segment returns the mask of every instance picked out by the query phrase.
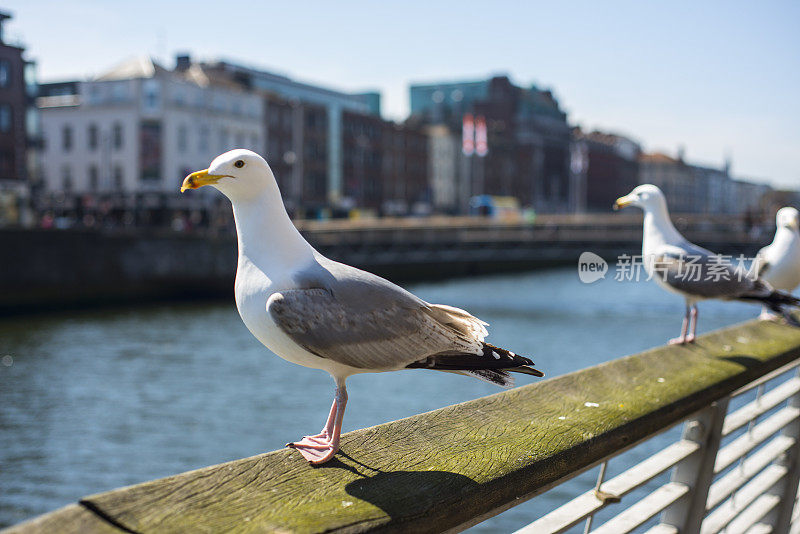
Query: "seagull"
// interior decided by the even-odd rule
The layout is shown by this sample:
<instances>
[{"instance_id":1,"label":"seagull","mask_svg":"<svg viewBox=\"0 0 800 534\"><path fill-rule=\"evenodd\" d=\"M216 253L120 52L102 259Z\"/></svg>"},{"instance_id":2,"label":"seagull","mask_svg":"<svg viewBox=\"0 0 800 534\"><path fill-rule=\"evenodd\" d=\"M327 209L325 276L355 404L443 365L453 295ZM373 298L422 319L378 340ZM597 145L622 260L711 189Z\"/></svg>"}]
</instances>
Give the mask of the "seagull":
<instances>
[{"instance_id":1,"label":"seagull","mask_svg":"<svg viewBox=\"0 0 800 534\"><path fill-rule=\"evenodd\" d=\"M656 185L645 184L636 187L630 194L617 199L613 206L615 210L631 205L641 208L644 212L642 259L647 274L666 290L681 295L685 298L686 306L680 337L670 340L670 344L685 344L695 341L698 315L697 301L709 299L734 300L760 302L795 323L784 307L800 305L800 300L787 293L775 290L768 282L744 271L741 267L735 268L721 257L688 241L676 229L670 219L664 194Z\"/></svg>"},{"instance_id":2,"label":"seagull","mask_svg":"<svg viewBox=\"0 0 800 534\"><path fill-rule=\"evenodd\" d=\"M327 420L319 434L308 436L286 446L296 449L310 464L321 464L333 458L338 451L343 417L347 401L346 379L353 374L423 368L469 375L505 387L514 385L509 371L540 377L544 374L535 368L530 359L485 342L487 324L462 309L429 303L381 277L327 258L318 252L305 240L287 215L275 178L265 159L250 150L236 149L217 156L208 168L188 175L182 183L181 192L211 184L231 201L237 233L238 261L234 290L237 309L245 325L260 342L281 358L302 366L327 371L336 383L335 395Z\"/></svg>"},{"instance_id":3,"label":"seagull","mask_svg":"<svg viewBox=\"0 0 800 534\"><path fill-rule=\"evenodd\" d=\"M791 292L800 284L800 212L793 207L783 207L776 212L776 232L772 243L759 251L756 258L756 264L759 276L770 284L776 289ZM775 319L765 306L760 317L764 319Z\"/></svg>"}]
</instances>

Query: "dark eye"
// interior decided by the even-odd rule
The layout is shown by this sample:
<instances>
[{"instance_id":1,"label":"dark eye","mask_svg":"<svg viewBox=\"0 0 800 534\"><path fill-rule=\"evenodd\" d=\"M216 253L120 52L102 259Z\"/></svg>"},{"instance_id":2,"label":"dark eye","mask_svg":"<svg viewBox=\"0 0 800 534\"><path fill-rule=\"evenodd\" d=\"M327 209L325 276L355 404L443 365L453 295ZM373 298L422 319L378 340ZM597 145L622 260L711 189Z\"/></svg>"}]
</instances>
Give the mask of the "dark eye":
<instances>
[{"instance_id":1,"label":"dark eye","mask_svg":"<svg viewBox=\"0 0 800 534\"><path fill-rule=\"evenodd\" d=\"M245 163L243 160L237 160L234 164L234 165L236 168L240 168L244 167Z\"/></svg>"}]
</instances>

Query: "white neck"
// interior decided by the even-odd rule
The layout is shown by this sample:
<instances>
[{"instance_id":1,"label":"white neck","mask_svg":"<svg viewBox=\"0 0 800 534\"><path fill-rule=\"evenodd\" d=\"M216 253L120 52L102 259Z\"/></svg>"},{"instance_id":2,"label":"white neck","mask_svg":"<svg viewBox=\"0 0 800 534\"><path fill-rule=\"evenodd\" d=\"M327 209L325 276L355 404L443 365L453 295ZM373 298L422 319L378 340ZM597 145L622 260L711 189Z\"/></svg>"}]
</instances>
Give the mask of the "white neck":
<instances>
[{"instance_id":1,"label":"white neck","mask_svg":"<svg viewBox=\"0 0 800 534\"><path fill-rule=\"evenodd\" d=\"M786 227L782 226L777 228L774 238L769 247L776 252L783 252L797 246L798 242L800 242L800 237L796 231Z\"/></svg>"},{"instance_id":2,"label":"white neck","mask_svg":"<svg viewBox=\"0 0 800 534\"><path fill-rule=\"evenodd\" d=\"M237 233L239 257L246 257L268 275L286 271L308 263L313 259L313 249L296 228L289 217L279 195L272 191L265 191L261 196L251 199L237 201L232 204Z\"/></svg>"},{"instance_id":3,"label":"white neck","mask_svg":"<svg viewBox=\"0 0 800 534\"><path fill-rule=\"evenodd\" d=\"M674 226L671 220L666 206L660 203L655 206L649 206L644 209L643 242L643 255L651 254L653 250L663 245L670 244L677 244L685 240Z\"/></svg>"}]
</instances>

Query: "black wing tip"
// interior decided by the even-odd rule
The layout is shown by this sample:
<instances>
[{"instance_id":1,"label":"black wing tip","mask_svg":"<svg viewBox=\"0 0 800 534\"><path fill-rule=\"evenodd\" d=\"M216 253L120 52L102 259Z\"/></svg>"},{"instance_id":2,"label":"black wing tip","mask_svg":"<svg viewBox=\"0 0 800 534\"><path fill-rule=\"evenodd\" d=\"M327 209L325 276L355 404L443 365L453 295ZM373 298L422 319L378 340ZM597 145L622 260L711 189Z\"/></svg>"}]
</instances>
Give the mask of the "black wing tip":
<instances>
[{"instance_id":1,"label":"black wing tip","mask_svg":"<svg viewBox=\"0 0 800 534\"><path fill-rule=\"evenodd\" d=\"M529 358L518 355L508 350L497 347L488 343L483 343L483 353L441 353L408 364L405 368L423 368L444 371L461 371L501 385L497 375L508 377L508 371L539 377L545 377L544 372L534 368L534 362ZM478 376L484 374L488 376Z\"/></svg>"},{"instance_id":2,"label":"black wing tip","mask_svg":"<svg viewBox=\"0 0 800 534\"><path fill-rule=\"evenodd\" d=\"M483 343L484 357L490 357L494 358L493 354L498 354L507 359L503 363L501 368L509 371L539 377L543 377L546 375L541 371L534 368L534 363L530 358L516 354L506 349L501 348L485 342Z\"/></svg>"},{"instance_id":3,"label":"black wing tip","mask_svg":"<svg viewBox=\"0 0 800 534\"><path fill-rule=\"evenodd\" d=\"M507 370L512 372L516 372L533 376L538 377L543 377L546 375L542 371L526 365L527 366L523 366L512 368L508 368Z\"/></svg>"},{"instance_id":4,"label":"black wing tip","mask_svg":"<svg viewBox=\"0 0 800 534\"><path fill-rule=\"evenodd\" d=\"M773 290L772 292L760 299L764 303L775 311L780 311L775 308L780 308L783 306L800 307L800 299L790 294L790 293L778 290Z\"/></svg>"}]
</instances>

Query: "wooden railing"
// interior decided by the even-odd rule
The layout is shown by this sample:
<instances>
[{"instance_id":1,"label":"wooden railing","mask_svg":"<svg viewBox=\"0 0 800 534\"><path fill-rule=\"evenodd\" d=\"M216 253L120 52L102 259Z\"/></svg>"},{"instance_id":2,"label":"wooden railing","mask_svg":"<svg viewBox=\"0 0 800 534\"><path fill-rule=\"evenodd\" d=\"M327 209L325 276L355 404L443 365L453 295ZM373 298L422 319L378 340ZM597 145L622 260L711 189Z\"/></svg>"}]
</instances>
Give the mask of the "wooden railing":
<instances>
[{"instance_id":1,"label":"wooden railing","mask_svg":"<svg viewBox=\"0 0 800 534\"><path fill-rule=\"evenodd\" d=\"M683 437L638 465L604 482L602 473L597 487L533 522L523 533L561 532L609 507L621 512L605 524L587 524L586 531L619 534L654 521L650 534L709 532L788 532L798 484L799 378L781 379L777 373L794 372L800 357L800 329L769 322L752 322L704 335L693 345L661 347L533 384L409 418L345 434L336 460L314 469L292 450L285 449L100 494L9 529L8 533L61 532L438 532L464 529L538 495L685 421ZM628 503L628 492L669 469L673 478L642 498ZM729 398L754 393L758 398L727 414ZM781 382L768 392L764 386Z\"/></svg>"}]
</instances>

